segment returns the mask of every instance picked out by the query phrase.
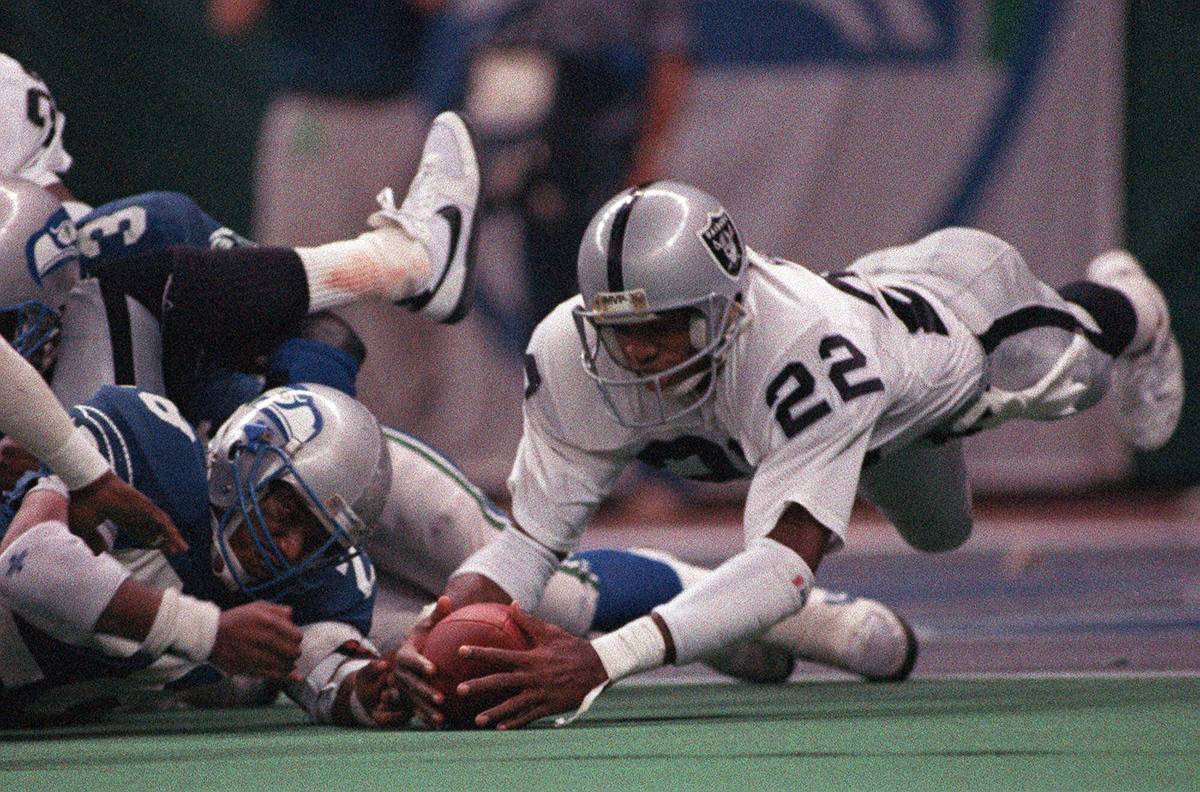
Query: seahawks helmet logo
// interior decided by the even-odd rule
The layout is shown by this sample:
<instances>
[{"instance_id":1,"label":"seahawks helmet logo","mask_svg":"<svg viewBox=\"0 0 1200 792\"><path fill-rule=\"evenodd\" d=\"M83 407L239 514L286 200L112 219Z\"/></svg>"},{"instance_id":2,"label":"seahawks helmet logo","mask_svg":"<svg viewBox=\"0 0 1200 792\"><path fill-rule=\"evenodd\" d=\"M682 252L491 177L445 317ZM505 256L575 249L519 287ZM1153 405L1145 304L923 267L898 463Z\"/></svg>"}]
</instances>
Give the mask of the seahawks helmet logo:
<instances>
[{"instance_id":1,"label":"seahawks helmet logo","mask_svg":"<svg viewBox=\"0 0 1200 792\"><path fill-rule=\"evenodd\" d=\"M307 442L320 433L323 427L323 418L315 403L313 396L305 390L288 388L276 390L269 395L262 397L254 403L259 416L267 418L282 437L281 446L294 441L301 443Z\"/></svg>"},{"instance_id":2,"label":"seahawks helmet logo","mask_svg":"<svg viewBox=\"0 0 1200 792\"><path fill-rule=\"evenodd\" d=\"M737 278L743 266L743 247L737 232L730 218L723 209L714 214L710 214L707 226L697 234L712 258L730 278Z\"/></svg>"},{"instance_id":3,"label":"seahawks helmet logo","mask_svg":"<svg viewBox=\"0 0 1200 792\"><path fill-rule=\"evenodd\" d=\"M76 261L78 254L76 246L78 238L76 226L64 209L60 208L48 218L42 229L30 237L26 244L26 255L28 269L35 283L41 286L45 277L66 264Z\"/></svg>"}]
</instances>

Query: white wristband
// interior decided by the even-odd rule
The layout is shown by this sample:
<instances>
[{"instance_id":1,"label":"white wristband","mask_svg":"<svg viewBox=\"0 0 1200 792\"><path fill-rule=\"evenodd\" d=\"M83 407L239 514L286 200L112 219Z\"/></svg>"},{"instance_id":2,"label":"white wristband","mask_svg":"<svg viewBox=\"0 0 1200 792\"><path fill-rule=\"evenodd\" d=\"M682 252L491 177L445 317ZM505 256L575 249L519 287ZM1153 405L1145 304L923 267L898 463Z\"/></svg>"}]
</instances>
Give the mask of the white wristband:
<instances>
[{"instance_id":1,"label":"white wristband","mask_svg":"<svg viewBox=\"0 0 1200 792\"><path fill-rule=\"evenodd\" d=\"M629 675L661 666L665 662L666 646L664 638L659 628L649 616L643 616L628 623L617 630L592 640L592 646L599 656L610 681L614 682Z\"/></svg>"},{"instance_id":2,"label":"white wristband","mask_svg":"<svg viewBox=\"0 0 1200 792\"><path fill-rule=\"evenodd\" d=\"M110 469L109 463L98 451L92 441L90 433L82 427L77 427L62 445L44 457L42 461L58 475L70 490L74 491L94 482Z\"/></svg>"},{"instance_id":3,"label":"white wristband","mask_svg":"<svg viewBox=\"0 0 1200 792\"><path fill-rule=\"evenodd\" d=\"M203 662L210 656L215 644L219 625L220 609L215 604L197 599L173 589L164 589L158 612L148 634L142 644L141 650L156 657L166 652L184 657L198 663Z\"/></svg>"},{"instance_id":4,"label":"white wristband","mask_svg":"<svg viewBox=\"0 0 1200 792\"><path fill-rule=\"evenodd\" d=\"M665 640L659 628L649 616L644 616L630 622L617 630L594 639L590 644L597 653L609 679L598 685L587 694L573 714L557 718L554 723L556 728L570 724L586 713L599 695L619 679L629 675L661 666L665 662L666 648Z\"/></svg>"}]
</instances>

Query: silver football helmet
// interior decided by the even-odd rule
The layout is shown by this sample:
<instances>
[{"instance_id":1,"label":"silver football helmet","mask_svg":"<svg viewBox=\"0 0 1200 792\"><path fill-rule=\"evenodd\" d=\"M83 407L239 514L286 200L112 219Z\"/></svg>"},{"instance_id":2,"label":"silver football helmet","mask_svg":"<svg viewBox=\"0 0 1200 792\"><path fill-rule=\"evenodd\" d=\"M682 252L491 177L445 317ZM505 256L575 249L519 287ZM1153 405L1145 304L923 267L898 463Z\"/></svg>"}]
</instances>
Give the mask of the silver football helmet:
<instances>
[{"instance_id":1,"label":"silver football helmet","mask_svg":"<svg viewBox=\"0 0 1200 792\"><path fill-rule=\"evenodd\" d=\"M40 354L58 337L60 313L70 291L80 278L76 228L57 198L43 188L26 180L0 176L0 322L3 326L3 334L21 354L44 370L49 367Z\"/></svg>"},{"instance_id":2,"label":"silver football helmet","mask_svg":"<svg viewBox=\"0 0 1200 792\"><path fill-rule=\"evenodd\" d=\"M583 305L572 311L583 348L582 362L618 422L627 427L643 427L662 423L698 408L715 390L717 373L734 339L747 319L739 303L747 272L746 251L731 218L717 199L696 187L673 181L661 181L625 190L606 203L592 219L581 243L578 259L578 277ZM655 320L684 311L694 354L682 363L655 374L639 374L627 360L616 337L620 328Z\"/></svg>"},{"instance_id":3,"label":"silver football helmet","mask_svg":"<svg viewBox=\"0 0 1200 792\"><path fill-rule=\"evenodd\" d=\"M274 595L304 583L307 572L346 562L360 553L381 513L391 481L391 460L380 426L368 409L348 395L327 386L308 384L273 388L237 410L219 429L209 445L209 498L216 515L213 552L225 563L214 565L227 586L253 597ZM273 539L260 505L268 489L280 479L300 495L329 536L298 562L288 561ZM229 538L242 529L249 532L252 547L270 576L263 580L252 579L229 546Z\"/></svg>"}]
</instances>

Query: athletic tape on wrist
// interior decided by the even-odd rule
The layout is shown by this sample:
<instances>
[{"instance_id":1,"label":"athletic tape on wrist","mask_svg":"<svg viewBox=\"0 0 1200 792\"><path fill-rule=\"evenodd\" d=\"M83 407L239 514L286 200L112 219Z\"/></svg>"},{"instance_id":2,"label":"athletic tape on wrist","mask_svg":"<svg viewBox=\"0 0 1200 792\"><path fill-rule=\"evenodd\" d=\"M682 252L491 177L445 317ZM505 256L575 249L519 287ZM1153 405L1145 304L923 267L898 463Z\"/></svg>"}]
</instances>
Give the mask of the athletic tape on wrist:
<instances>
[{"instance_id":1,"label":"athletic tape on wrist","mask_svg":"<svg viewBox=\"0 0 1200 792\"><path fill-rule=\"evenodd\" d=\"M538 605L548 581L558 567L559 559L553 552L519 530L510 527L503 530L499 537L473 554L456 570L455 575L466 573L480 574L494 582L528 613Z\"/></svg>"},{"instance_id":2,"label":"athletic tape on wrist","mask_svg":"<svg viewBox=\"0 0 1200 792\"><path fill-rule=\"evenodd\" d=\"M72 432L61 446L46 455L43 460L63 481L69 490L76 490L93 483L110 469L109 463L97 450L91 439L91 434L80 426Z\"/></svg>"},{"instance_id":3,"label":"athletic tape on wrist","mask_svg":"<svg viewBox=\"0 0 1200 792\"><path fill-rule=\"evenodd\" d=\"M597 653L608 676L607 680L593 688L584 698L573 714L557 718L553 724L557 728L570 724L586 713L600 694L617 681L629 675L661 666L665 662L666 647L665 640L659 628L649 616L643 616L628 623L617 630L594 639L590 644Z\"/></svg>"},{"instance_id":4,"label":"athletic tape on wrist","mask_svg":"<svg viewBox=\"0 0 1200 792\"><path fill-rule=\"evenodd\" d=\"M649 616L643 616L628 623L617 630L592 640L592 647L596 651L611 682L615 682L629 675L661 666L665 662L666 645L660 629Z\"/></svg>"},{"instance_id":5,"label":"athletic tape on wrist","mask_svg":"<svg viewBox=\"0 0 1200 792\"><path fill-rule=\"evenodd\" d=\"M173 589L164 589L158 611L150 630L142 644L142 651L157 657L166 652L184 657L199 664L209 658L215 645L219 624L220 610L215 604L197 599Z\"/></svg>"}]
</instances>

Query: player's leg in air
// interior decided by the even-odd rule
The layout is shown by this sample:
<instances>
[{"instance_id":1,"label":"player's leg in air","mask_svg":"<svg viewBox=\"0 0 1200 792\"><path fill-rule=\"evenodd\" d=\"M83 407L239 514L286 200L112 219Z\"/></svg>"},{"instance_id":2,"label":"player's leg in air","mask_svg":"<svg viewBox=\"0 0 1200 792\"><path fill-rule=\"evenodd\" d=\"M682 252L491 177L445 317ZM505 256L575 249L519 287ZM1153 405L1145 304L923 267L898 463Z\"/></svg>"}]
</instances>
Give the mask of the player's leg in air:
<instances>
[{"instance_id":1,"label":"player's leg in air","mask_svg":"<svg viewBox=\"0 0 1200 792\"><path fill-rule=\"evenodd\" d=\"M931 291L978 337L986 358L989 388L946 430L881 459L864 469L860 492L886 516L913 547L932 552L951 550L966 541L971 531L971 496L958 435L972 434L1015 418L1051 420L1075 414L1100 402L1110 388L1116 400L1120 432L1135 449L1152 450L1166 444L1178 423L1183 401L1184 386L1181 351L1170 329L1169 309L1162 294L1132 255L1120 249L1097 256L1087 267L1086 278L1055 291L1034 276L1014 247L986 233L965 229L947 229L903 249L912 255L880 254L863 258L849 268L876 283L909 283Z\"/></svg>"},{"instance_id":2,"label":"player's leg in air","mask_svg":"<svg viewBox=\"0 0 1200 792\"><path fill-rule=\"evenodd\" d=\"M197 387L198 360L267 356L305 316L364 299L398 303L442 323L460 320L471 306L474 280L473 234L479 193L478 168L469 132L459 116L445 112L434 121L425 144L419 169L404 200L397 207L390 187L379 194L380 210L368 218L371 229L353 239L307 248L244 247L229 249L177 248L101 263L93 271L103 289L131 297L161 323L163 371L166 391L187 414L191 408L190 392Z\"/></svg>"}]
</instances>

